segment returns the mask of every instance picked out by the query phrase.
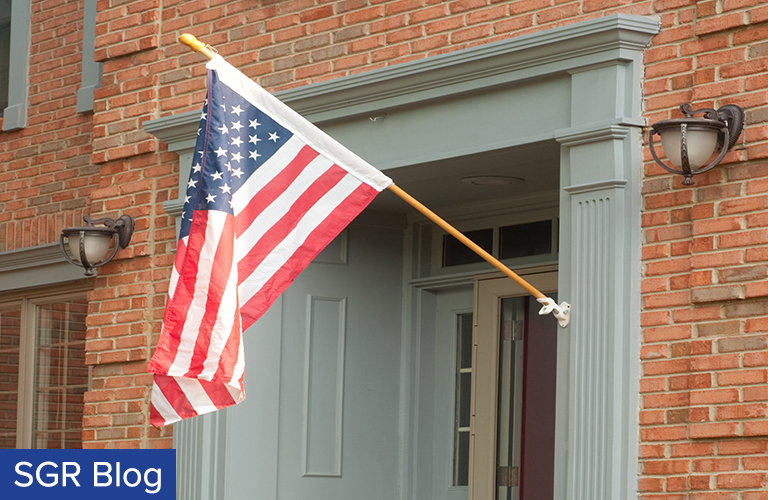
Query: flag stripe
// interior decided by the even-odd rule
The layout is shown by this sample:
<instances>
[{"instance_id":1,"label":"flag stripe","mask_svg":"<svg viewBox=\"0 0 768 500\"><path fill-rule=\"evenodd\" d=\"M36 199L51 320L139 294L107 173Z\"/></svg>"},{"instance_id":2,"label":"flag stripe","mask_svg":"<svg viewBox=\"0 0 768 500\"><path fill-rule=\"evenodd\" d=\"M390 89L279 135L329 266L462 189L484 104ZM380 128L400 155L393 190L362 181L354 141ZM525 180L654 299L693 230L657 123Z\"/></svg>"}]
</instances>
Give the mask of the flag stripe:
<instances>
[{"instance_id":1,"label":"flag stripe","mask_svg":"<svg viewBox=\"0 0 768 500\"><path fill-rule=\"evenodd\" d=\"M237 313L235 305L236 299L236 277L232 276L234 232L234 217L227 215L221 227L220 237L212 261L212 270L205 300L204 313L197 326L197 334L190 365L185 377L200 377L204 379L210 379L217 367L217 360L235 322L234 317ZM203 374L205 364L207 377Z\"/></svg>"},{"instance_id":2,"label":"flag stripe","mask_svg":"<svg viewBox=\"0 0 768 500\"><path fill-rule=\"evenodd\" d=\"M328 159L321 157L317 157L307 164L289 186L274 197L274 201L259 214L239 235L235 256L237 262L244 258L251 252L249 246L254 246L263 240L264 234L288 214L296 220L304 214L291 212L298 199L321 178L327 174L332 165ZM267 184L262 190L254 194L254 197L261 197L270 198L276 194L271 192L271 184ZM235 217L240 218L240 213Z\"/></svg>"},{"instance_id":3,"label":"flag stripe","mask_svg":"<svg viewBox=\"0 0 768 500\"><path fill-rule=\"evenodd\" d=\"M265 258L258 265L239 286L239 291L242 304L247 304L251 299L264 285L268 281L272 274L282 267L285 263L301 245L305 244L307 237L313 230L316 225L327 218L337 205L336 199L344 200L360 184L353 176L347 176L317 202L288 236ZM321 248L331 240L324 242L312 242ZM241 306L241 314L245 313L246 306ZM276 295L271 295L273 301Z\"/></svg>"},{"instance_id":4,"label":"flag stripe","mask_svg":"<svg viewBox=\"0 0 768 500\"><path fill-rule=\"evenodd\" d=\"M240 283L246 280L271 253L276 251L280 244L289 237L298 225L302 223L302 218L309 215L311 210L323 209L318 203L328 191L338 185L345 177L345 171L334 165L308 187L302 190L299 196L280 220L273 223L246 255L242 256L239 260L238 269Z\"/></svg>"},{"instance_id":5,"label":"flag stripe","mask_svg":"<svg viewBox=\"0 0 768 500\"><path fill-rule=\"evenodd\" d=\"M154 376L155 388L161 392L165 401L168 405L168 409L159 404L155 406L161 413L165 420L177 420L194 416L198 414L182 389L179 384L180 379L172 377L160 375Z\"/></svg>"},{"instance_id":6,"label":"flag stripe","mask_svg":"<svg viewBox=\"0 0 768 500\"><path fill-rule=\"evenodd\" d=\"M193 226L199 214L207 214L206 219L207 224L199 230L202 243L197 261L188 260L190 265L183 268L182 273L182 280L185 273L195 274L196 279L192 288L177 288L176 294L183 293L184 298L190 298L186 311L186 316L181 324L181 334L176 348L177 353L173 363L168 370L169 375L183 376L189 369L200 332L200 326L206 311L209 290L218 270L218 265L215 259L217 250L222 239L222 229L226 224L227 219L232 218L229 214L212 210L201 210L194 213L195 221L192 222ZM194 234L190 233L190 243Z\"/></svg>"},{"instance_id":7,"label":"flag stripe","mask_svg":"<svg viewBox=\"0 0 768 500\"><path fill-rule=\"evenodd\" d=\"M305 145L290 162L274 176L270 178L268 184L261 186L250 198L248 205L240 212L235 211L236 217L237 237L240 238L256 219L266 209L281 195L287 190L312 160L317 157L318 153ZM253 178L266 178L267 171L262 168L259 176L254 174Z\"/></svg>"},{"instance_id":8,"label":"flag stripe","mask_svg":"<svg viewBox=\"0 0 768 500\"><path fill-rule=\"evenodd\" d=\"M241 294L241 310L243 329L247 329L265 312L276 298L287 288L306 265L362 211L379 192L366 184L360 184L319 224L310 230L304 240L305 244L300 245L292 252L291 259L282 263L277 271L272 274L255 292L249 295ZM325 241L322 245L317 243Z\"/></svg>"},{"instance_id":9,"label":"flag stripe","mask_svg":"<svg viewBox=\"0 0 768 500\"><path fill-rule=\"evenodd\" d=\"M205 243L205 233L209 211L199 211L194 215L187 243L184 260L175 259L181 263L174 266L174 273L178 276L173 296L169 298L164 317L161 335L155 352L150 363L149 369L153 372L169 374L170 368L179 356L179 349L184 326L189 314L197 284L200 254Z\"/></svg>"}]
</instances>

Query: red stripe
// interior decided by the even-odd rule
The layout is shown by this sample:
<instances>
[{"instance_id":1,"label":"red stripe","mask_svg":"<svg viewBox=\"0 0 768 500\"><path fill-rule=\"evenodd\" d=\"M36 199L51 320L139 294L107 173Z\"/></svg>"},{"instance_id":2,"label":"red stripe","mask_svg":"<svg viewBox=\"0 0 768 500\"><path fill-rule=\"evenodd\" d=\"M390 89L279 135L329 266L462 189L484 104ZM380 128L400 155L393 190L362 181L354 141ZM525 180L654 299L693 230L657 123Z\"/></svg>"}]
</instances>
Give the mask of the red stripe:
<instances>
[{"instance_id":1,"label":"red stripe","mask_svg":"<svg viewBox=\"0 0 768 500\"><path fill-rule=\"evenodd\" d=\"M177 354L183 329L190 305L192 301L197 280L197 273L201 250L205 243L205 230L207 225L208 211L202 210L194 213L183 261L179 267L179 275L174 295L167 304L163 320L163 326L156 350L150 362L149 371L157 373L167 373Z\"/></svg>"},{"instance_id":2,"label":"red stripe","mask_svg":"<svg viewBox=\"0 0 768 500\"><path fill-rule=\"evenodd\" d=\"M235 316L235 320L225 346L221 353L217 370L211 381L227 383L231 381L234 374L234 370L238 360L240 347L242 329L241 324L239 310ZM239 304L239 297L237 300Z\"/></svg>"},{"instance_id":3,"label":"red stripe","mask_svg":"<svg viewBox=\"0 0 768 500\"><path fill-rule=\"evenodd\" d=\"M252 274L255 270L295 228L307 212L314 207L322 197L348 174L344 169L335 165L331 165L328 170L319 177L309 186L302 193L281 219L274 224L238 263L239 284Z\"/></svg>"},{"instance_id":4,"label":"red stripe","mask_svg":"<svg viewBox=\"0 0 768 500\"><path fill-rule=\"evenodd\" d=\"M236 222L237 237L240 237L250 226L258 215L278 198L294 181L301 173L308 164L320 154L308 146L304 146L294 158L266 185L258 192L252 196L247 206L238 214Z\"/></svg>"},{"instance_id":5,"label":"red stripe","mask_svg":"<svg viewBox=\"0 0 768 500\"><path fill-rule=\"evenodd\" d=\"M199 415L175 379L169 376L155 374L154 378L154 382L161 391L168 402L181 419L193 417Z\"/></svg>"},{"instance_id":6,"label":"red stripe","mask_svg":"<svg viewBox=\"0 0 768 500\"><path fill-rule=\"evenodd\" d=\"M224 384L210 382L202 380L199 380L201 386L218 410L238 403L233 397Z\"/></svg>"},{"instance_id":7,"label":"red stripe","mask_svg":"<svg viewBox=\"0 0 768 500\"><path fill-rule=\"evenodd\" d=\"M150 422L154 427L158 428L166 425L166 421L158 411L155 407L154 404L150 403Z\"/></svg>"},{"instance_id":8,"label":"red stripe","mask_svg":"<svg viewBox=\"0 0 768 500\"><path fill-rule=\"evenodd\" d=\"M241 304L241 316L244 330L251 326L271 305L274 301L293 281L296 277L328 243L332 240L363 210L378 193L376 189L366 184L362 184L357 188L334 209L325 220L321 223L309 234L304 243L246 304Z\"/></svg>"},{"instance_id":9,"label":"red stripe","mask_svg":"<svg viewBox=\"0 0 768 500\"><path fill-rule=\"evenodd\" d=\"M232 270L234 241L234 217L227 214L222 225L216 221L217 227L212 228L215 232L220 232L220 238L211 265L210 276L204 313L197 328L197 336L192 357L189 368L185 376L191 378L199 376L203 370L203 363L206 361L214 329L219 318L225 316L231 316L237 313L236 304L222 304L222 299L229 281L233 278L231 274Z\"/></svg>"}]
</instances>

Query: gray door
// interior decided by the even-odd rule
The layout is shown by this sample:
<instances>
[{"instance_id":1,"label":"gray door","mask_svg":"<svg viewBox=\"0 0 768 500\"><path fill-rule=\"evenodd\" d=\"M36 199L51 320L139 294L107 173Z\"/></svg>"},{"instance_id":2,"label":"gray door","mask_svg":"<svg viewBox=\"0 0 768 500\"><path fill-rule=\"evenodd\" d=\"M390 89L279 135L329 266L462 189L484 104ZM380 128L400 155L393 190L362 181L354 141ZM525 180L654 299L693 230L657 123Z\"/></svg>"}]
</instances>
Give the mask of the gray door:
<instances>
[{"instance_id":1,"label":"gray door","mask_svg":"<svg viewBox=\"0 0 768 500\"><path fill-rule=\"evenodd\" d=\"M263 500L345 500L372 499L391 500L397 497L402 289L402 228L354 224L304 271L258 323L246 335L246 388L248 399L230 410L227 449L228 477L227 494L229 498ZM257 351L261 346L270 349L270 355Z\"/></svg>"}]
</instances>

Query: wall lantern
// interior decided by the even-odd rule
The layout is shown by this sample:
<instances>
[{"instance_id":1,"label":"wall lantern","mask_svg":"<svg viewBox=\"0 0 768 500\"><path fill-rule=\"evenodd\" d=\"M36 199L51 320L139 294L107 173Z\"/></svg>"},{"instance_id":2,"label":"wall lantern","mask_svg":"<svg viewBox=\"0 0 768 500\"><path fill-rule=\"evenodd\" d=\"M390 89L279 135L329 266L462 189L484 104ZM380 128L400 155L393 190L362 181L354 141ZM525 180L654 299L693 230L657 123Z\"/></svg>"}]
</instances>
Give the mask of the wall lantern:
<instances>
[{"instance_id":1,"label":"wall lantern","mask_svg":"<svg viewBox=\"0 0 768 500\"><path fill-rule=\"evenodd\" d=\"M742 130L744 122L744 112L739 106L730 104L717 109L705 108L694 110L690 104L682 104L679 109L684 113L685 118L663 120L653 124L649 133L649 144L654 161L667 171L685 176L683 185L693 185L692 176L708 171L721 162L727 152L736 142ZM669 167L660 160L655 150L653 140L655 133L660 136L663 150L669 160L676 168ZM714 152L719 143L721 151L715 160L704 166ZM698 114L703 114L703 117L694 117Z\"/></svg>"},{"instance_id":2,"label":"wall lantern","mask_svg":"<svg viewBox=\"0 0 768 500\"><path fill-rule=\"evenodd\" d=\"M85 276L94 276L93 268L102 266L110 261L117 252L118 248L126 248L129 243L134 230L134 220L128 215L124 215L115 220L110 218L92 219L88 216L82 217L87 225L83 227L73 227L63 229L60 238L60 245L65 257L70 263L85 268ZM113 239L114 243L110 252L110 243Z\"/></svg>"}]
</instances>

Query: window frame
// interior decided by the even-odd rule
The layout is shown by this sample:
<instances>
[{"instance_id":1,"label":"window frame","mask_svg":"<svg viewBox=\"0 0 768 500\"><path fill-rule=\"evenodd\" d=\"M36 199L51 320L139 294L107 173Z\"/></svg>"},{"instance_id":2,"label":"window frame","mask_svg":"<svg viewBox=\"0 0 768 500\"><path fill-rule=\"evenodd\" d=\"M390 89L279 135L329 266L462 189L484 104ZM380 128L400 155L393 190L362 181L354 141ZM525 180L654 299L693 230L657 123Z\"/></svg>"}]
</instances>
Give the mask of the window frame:
<instances>
[{"instance_id":1,"label":"window frame","mask_svg":"<svg viewBox=\"0 0 768 500\"><path fill-rule=\"evenodd\" d=\"M39 305L76 298L84 298L87 302L87 292L93 287L81 285L58 286L54 289L48 288L27 291L22 293L0 294L0 310L20 308L21 330L19 346L19 384L17 408L16 449L32 449L34 441L34 420L36 385L37 326L36 310ZM88 384L87 391L92 390L92 368L88 366Z\"/></svg>"},{"instance_id":2,"label":"window frame","mask_svg":"<svg viewBox=\"0 0 768 500\"><path fill-rule=\"evenodd\" d=\"M8 87L8 105L3 112L2 131L8 131L21 129L27 126L29 91L29 61L31 42L31 3L23 0L11 0L11 30Z\"/></svg>"},{"instance_id":3,"label":"window frame","mask_svg":"<svg viewBox=\"0 0 768 500\"><path fill-rule=\"evenodd\" d=\"M456 221L453 227L464 233L475 230L489 229L493 230L493 239L491 255L499 259L500 247L500 228L513 225L546 221L552 221L552 252L500 260L511 269L527 267L536 267L557 262L559 251L559 220L557 207L546 207L532 210L518 210L512 209L504 214L485 216L480 215ZM438 276L465 273L487 272L488 264L484 261L466 264L449 266L443 266L443 239L448 233L435 225L431 224L426 226L425 230L431 232L429 236L430 240L429 276Z\"/></svg>"}]
</instances>

